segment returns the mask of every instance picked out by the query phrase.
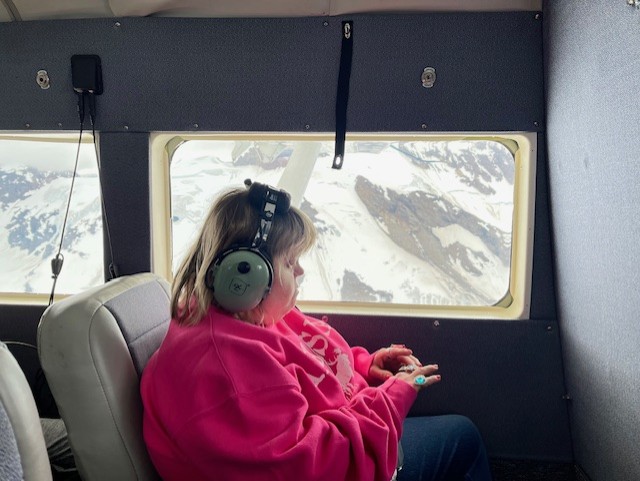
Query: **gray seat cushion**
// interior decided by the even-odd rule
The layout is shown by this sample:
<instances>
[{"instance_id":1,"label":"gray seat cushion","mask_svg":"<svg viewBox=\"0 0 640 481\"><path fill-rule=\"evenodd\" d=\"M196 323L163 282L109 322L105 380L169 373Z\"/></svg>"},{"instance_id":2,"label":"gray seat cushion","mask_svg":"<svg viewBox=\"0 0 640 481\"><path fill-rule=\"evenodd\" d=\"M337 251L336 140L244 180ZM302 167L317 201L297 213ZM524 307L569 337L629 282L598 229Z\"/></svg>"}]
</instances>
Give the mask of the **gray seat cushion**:
<instances>
[{"instance_id":1,"label":"gray seat cushion","mask_svg":"<svg viewBox=\"0 0 640 481\"><path fill-rule=\"evenodd\" d=\"M38 348L42 366L68 432L68 437L80 475L84 481L114 480L125 481L159 479L150 461L142 436L142 405L139 392L140 375L150 356L158 348L166 333L170 321L169 288L167 282L154 274L144 273L118 278L104 285L70 297L52 305L44 313L38 329Z\"/></svg>"}]
</instances>

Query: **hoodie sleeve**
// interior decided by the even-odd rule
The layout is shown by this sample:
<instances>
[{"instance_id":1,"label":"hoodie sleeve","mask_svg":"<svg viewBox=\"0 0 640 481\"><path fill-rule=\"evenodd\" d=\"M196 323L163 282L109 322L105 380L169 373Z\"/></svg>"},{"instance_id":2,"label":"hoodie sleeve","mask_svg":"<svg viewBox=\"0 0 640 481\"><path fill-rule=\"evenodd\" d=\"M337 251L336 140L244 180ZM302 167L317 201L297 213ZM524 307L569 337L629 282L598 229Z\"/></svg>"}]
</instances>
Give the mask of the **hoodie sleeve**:
<instances>
[{"instance_id":1,"label":"hoodie sleeve","mask_svg":"<svg viewBox=\"0 0 640 481\"><path fill-rule=\"evenodd\" d=\"M191 466L201 474L203 479L286 481L302 478L311 481L326 481L361 480L390 481L396 466L398 441L401 435L402 423L417 395L414 389L404 382L393 377L378 387L368 387L355 394L348 404L336 409L329 409L312 415L308 415L308 402L297 386L281 386L233 396L224 403L191 419L177 434L176 441L182 451L190 454Z\"/></svg>"},{"instance_id":2,"label":"hoodie sleeve","mask_svg":"<svg viewBox=\"0 0 640 481\"><path fill-rule=\"evenodd\" d=\"M373 354L369 353L365 348L361 347L352 347L351 350L353 357L354 361L354 365L355 371L359 373L370 385L374 381L370 378L369 373L371 366L373 362Z\"/></svg>"}]
</instances>

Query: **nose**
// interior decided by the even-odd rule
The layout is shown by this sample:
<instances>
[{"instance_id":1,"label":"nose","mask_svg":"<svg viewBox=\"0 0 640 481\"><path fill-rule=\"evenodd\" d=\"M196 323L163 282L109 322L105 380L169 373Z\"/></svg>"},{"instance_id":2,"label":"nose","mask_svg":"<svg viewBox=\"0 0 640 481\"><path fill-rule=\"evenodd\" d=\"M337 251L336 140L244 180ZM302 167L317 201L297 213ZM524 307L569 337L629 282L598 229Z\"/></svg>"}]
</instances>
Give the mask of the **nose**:
<instances>
[{"instance_id":1,"label":"nose","mask_svg":"<svg viewBox=\"0 0 640 481\"><path fill-rule=\"evenodd\" d=\"M301 263L297 262L295 268L295 274L296 276L300 276L304 274L304 270L300 264Z\"/></svg>"}]
</instances>

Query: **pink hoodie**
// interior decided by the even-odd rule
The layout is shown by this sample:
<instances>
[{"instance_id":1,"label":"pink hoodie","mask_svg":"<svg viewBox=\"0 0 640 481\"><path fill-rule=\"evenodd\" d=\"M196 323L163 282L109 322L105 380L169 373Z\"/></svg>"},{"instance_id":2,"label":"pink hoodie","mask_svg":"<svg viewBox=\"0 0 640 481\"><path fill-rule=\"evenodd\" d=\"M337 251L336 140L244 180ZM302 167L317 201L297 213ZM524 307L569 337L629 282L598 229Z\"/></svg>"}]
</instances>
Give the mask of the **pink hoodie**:
<instances>
[{"instance_id":1,"label":"pink hoodie","mask_svg":"<svg viewBox=\"0 0 640 481\"><path fill-rule=\"evenodd\" d=\"M410 385L393 377L376 387L370 387L366 380L373 356L361 347L350 348L344 339L325 322L304 315L294 308L281 322L267 329L236 320L212 308L197 326L183 327L172 321L167 335L158 351L153 355L143 373L141 391L144 407L144 437L154 465L165 481L221 480L226 481L290 481L298 479L309 481L390 481L395 469L402 423L417 395Z\"/></svg>"}]
</instances>

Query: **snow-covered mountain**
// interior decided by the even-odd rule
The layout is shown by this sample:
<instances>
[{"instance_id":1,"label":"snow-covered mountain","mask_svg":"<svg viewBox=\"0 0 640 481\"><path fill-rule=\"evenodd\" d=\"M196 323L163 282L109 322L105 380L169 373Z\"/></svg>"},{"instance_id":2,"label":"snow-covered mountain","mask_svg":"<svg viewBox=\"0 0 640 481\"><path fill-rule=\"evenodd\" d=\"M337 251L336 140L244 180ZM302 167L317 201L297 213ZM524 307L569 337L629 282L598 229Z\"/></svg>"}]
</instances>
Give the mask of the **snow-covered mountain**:
<instances>
[{"instance_id":1,"label":"snow-covered mountain","mask_svg":"<svg viewBox=\"0 0 640 481\"><path fill-rule=\"evenodd\" d=\"M71 173L67 171L44 171L31 167L0 168L0 256L2 268L0 272L0 292L49 293L52 286L51 260L58 251L62 225L72 179ZM83 290L103 282L102 254L102 226L100 200L97 172L84 170L76 177L70 212L61 253L65 260L56 288L56 293L71 293Z\"/></svg>"},{"instance_id":2,"label":"snow-covered mountain","mask_svg":"<svg viewBox=\"0 0 640 481\"><path fill-rule=\"evenodd\" d=\"M311 217L320 234L317 246L302 261L305 272L299 299L444 305L492 305L506 294L509 280L513 202L514 160L508 150L499 143L487 141L457 141L453 142L349 142L342 170L331 169L333 143L323 143L300 207ZM276 186L297 143L227 142L197 142L186 143L176 152L172 164L172 198L175 266L195 236L212 199L221 190L231 186L241 186L246 177Z\"/></svg>"},{"instance_id":3,"label":"snow-covered mountain","mask_svg":"<svg viewBox=\"0 0 640 481\"><path fill-rule=\"evenodd\" d=\"M319 232L319 243L302 261L306 272L299 299L444 305L487 305L499 301L506 293L509 280L513 200L514 164L512 155L500 143L484 141L449 142L348 142L343 169L331 169L333 142L322 143L300 206L312 219ZM0 255L0 290L6 292L49 292L52 284L50 263L58 248L62 221L71 183L71 172L60 170L42 171L34 167L11 167L0 170ZM224 188L241 186L246 177L276 186L301 142L191 141L178 148L171 164L174 265L178 264L182 255L195 236L211 201ZM84 169L77 176L62 252L66 260L55 291L59 293L77 292L102 282L103 243L97 171Z\"/></svg>"}]
</instances>

